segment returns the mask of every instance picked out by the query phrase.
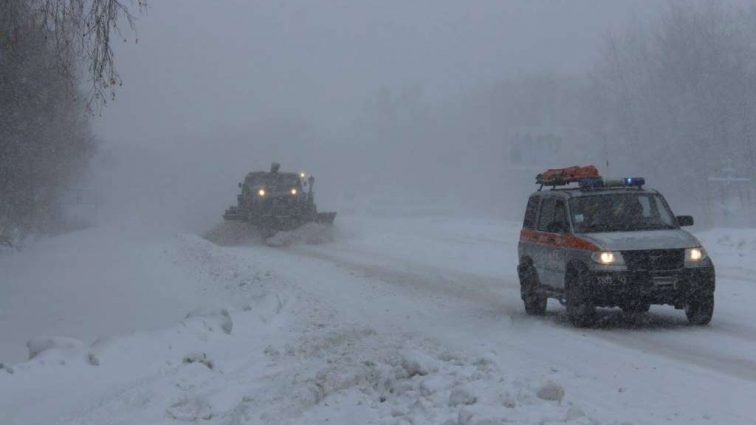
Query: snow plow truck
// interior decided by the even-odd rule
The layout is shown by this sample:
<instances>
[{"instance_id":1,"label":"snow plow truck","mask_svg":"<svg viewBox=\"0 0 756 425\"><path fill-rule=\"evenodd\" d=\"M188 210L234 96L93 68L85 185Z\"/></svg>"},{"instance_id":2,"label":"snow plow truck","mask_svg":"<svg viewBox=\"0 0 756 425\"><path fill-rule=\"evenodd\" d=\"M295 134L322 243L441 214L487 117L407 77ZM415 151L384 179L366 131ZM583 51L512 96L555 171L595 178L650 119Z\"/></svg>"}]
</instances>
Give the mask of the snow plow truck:
<instances>
[{"instance_id":1,"label":"snow plow truck","mask_svg":"<svg viewBox=\"0 0 756 425\"><path fill-rule=\"evenodd\" d=\"M238 183L241 192L237 197L237 205L229 207L223 215L224 220L246 222L257 227L263 237L268 238L274 235L279 231L292 230L304 224L313 222L325 224L333 224L337 212L318 212L314 197L314 177L303 172L298 173L280 172L280 164L273 162L269 172L257 171L248 173L243 182Z\"/></svg>"}]
</instances>

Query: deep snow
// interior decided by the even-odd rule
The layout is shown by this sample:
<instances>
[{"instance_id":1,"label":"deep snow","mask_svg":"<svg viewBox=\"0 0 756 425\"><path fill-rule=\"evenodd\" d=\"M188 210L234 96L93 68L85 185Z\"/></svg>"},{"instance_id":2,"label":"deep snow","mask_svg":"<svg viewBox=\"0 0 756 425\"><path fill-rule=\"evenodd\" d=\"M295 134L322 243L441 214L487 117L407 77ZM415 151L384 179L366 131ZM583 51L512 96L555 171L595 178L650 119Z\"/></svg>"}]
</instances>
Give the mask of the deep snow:
<instances>
[{"instance_id":1,"label":"deep snow","mask_svg":"<svg viewBox=\"0 0 756 425\"><path fill-rule=\"evenodd\" d=\"M272 244L221 233L225 247L188 233L167 237L115 227L92 228L28 245L20 252L2 252L0 288L0 424L164 424L191 421L212 424L299 423L474 424L499 423L653 424L660 423L756 424L756 358L756 328L750 300L756 293L756 231L718 229L699 234L718 268L715 320L706 329L687 326L683 313L668 307L654 307L649 315L630 316L606 309L599 327L580 331L567 325L561 306L550 304L548 317L536 320L523 314L515 276L517 223L440 217L391 218L340 217L335 229L307 229L306 233L282 235Z\"/></svg>"}]
</instances>

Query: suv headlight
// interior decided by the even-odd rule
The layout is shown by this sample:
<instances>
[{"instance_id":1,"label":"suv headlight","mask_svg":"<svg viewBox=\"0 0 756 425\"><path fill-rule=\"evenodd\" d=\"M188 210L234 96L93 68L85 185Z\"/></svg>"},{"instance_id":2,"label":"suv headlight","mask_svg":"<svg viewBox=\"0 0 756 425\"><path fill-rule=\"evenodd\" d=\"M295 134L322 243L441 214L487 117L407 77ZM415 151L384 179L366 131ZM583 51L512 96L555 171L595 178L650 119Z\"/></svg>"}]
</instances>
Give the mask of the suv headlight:
<instances>
[{"instance_id":1,"label":"suv headlight","mask_svg":"<svg viewBox=\"0 0 756 425\"><path fill-rule=\"evenodd\" d=\"M624 259L621 253L617 251L600 251L592 253L592 259L595 263L608 266L620 266L625 265Z\"/></svg>"},{"instance_id":2,"label":"suv headlight","mask_svg":"<svg viewBox=\"0 0 756 425\"><path fill-rule=\"evenodd\" d=\"M687 248L685 251L685 267L695 267L700 265L704 263L707 258L707 254L705 250L701 247L697 247L693 248Z\"/></svg>"}]
</instances>

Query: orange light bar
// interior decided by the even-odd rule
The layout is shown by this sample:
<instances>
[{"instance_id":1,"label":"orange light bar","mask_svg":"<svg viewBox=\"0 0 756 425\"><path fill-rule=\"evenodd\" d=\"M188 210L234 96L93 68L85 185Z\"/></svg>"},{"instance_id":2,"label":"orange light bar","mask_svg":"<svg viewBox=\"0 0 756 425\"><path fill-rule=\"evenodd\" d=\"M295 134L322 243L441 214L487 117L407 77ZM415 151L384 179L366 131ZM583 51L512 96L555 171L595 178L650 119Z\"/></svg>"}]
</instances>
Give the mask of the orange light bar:
<instances>
[{"instance_id":1,"label":"orange light bar","mask_svg":"<svg viewBox=\"0 0 756 425\"><path fill-rule=\"evenodd\" d=\"M552 186L563 185L587 179L598 179L600 176L597 168L593 165L583 166L584 167L576 166L559 169L550 169L543 173L536 176L536 183L538 184Z\"/></svg>"}]
</instances>

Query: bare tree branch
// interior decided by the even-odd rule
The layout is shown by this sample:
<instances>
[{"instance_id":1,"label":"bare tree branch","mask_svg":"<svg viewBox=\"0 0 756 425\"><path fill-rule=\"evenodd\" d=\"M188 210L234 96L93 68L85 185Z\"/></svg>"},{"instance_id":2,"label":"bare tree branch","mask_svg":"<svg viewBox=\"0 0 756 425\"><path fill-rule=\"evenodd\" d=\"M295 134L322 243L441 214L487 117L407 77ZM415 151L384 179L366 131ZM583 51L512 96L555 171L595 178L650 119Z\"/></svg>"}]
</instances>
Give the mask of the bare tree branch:
<instances>
[{"instance_id":1,"label":"bare tree branch","mask_svg":"<svg viewBox=\"0 0 756 425\"><path fill-rule=\"evenodd\" d=\"M52 37L58 57L58 66L61 73L67 76L76 76L81 60L85 63L91 91L87 103L89 109L94 110L104 105L115 97L116 89L123 84L116 68L112 47L113 34L123 37L120 26L126 24L131 31L135 30L135 16L132 10L143 11L147 8L147 0L128 0L128 4L121 0L30 0L33 9L37 14L40 23ZM73 93L77 89L72 87Z\"/></svg>"}]
</instances>

